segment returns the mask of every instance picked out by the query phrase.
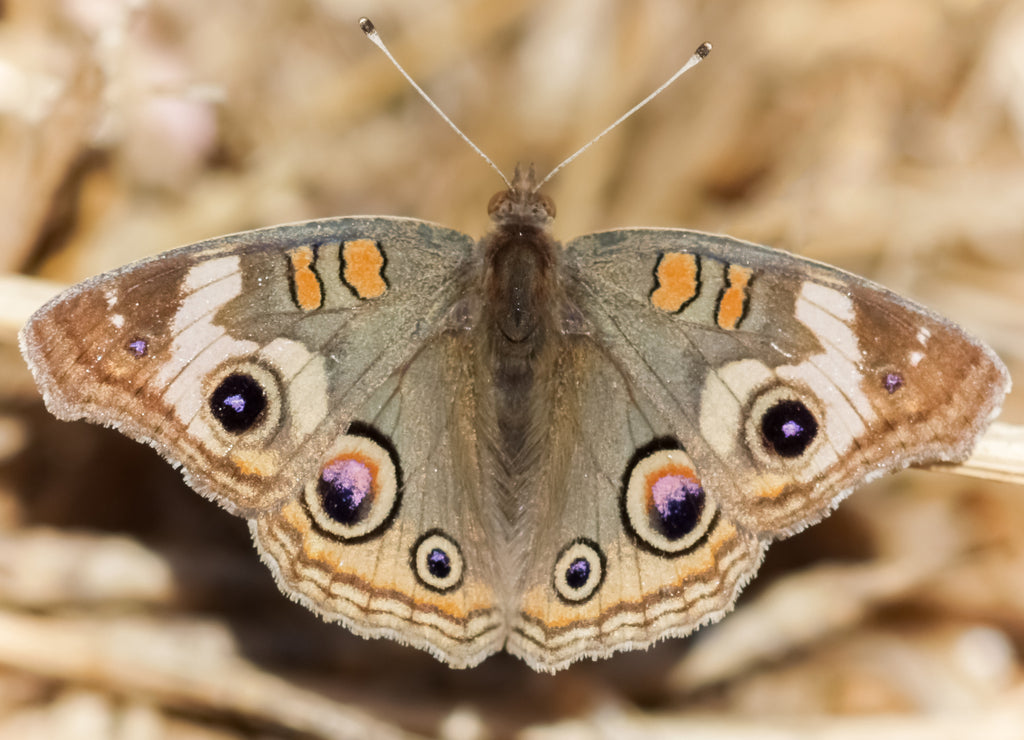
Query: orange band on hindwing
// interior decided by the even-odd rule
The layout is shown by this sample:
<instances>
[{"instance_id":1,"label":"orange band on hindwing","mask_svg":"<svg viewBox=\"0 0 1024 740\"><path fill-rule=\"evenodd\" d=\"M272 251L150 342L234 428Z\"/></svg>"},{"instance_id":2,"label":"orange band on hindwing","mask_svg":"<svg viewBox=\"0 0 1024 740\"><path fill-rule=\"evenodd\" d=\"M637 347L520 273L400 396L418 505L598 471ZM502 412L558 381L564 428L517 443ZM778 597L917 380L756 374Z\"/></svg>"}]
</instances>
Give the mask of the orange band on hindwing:
<instances>
[{"instance_id":1,"label":"orange band on hindwing","mask_svg":"<svg viewBox=\"0 0 1024 740\"><path fill-rule=\"evenodd\" d=\"M736 330L745 316L747 309L749 297L749 288L753 274L750 268L734 265L729 265L726 270L726 284L719 297L716 313L716 323L722 330Z\"/></svg>"},{"instance_id":2,"label":"orange band on hindwing","mask_svg":"<svg viewBox=\"0 0 1024 740\"><path fill-rule=\"evenodd\" d=\"M655 269L656 286L650 295L650 301L655 307L667 312L674 313L679 312L698 296L700 285L700 262L697 255L684 253L666 253L661 255Z\"/></svg>"},{"instance_id":3,"label":"orange band on hindwing","mask_svg":"<svg viewBox=\"0 0 1024 740\"><path fill-rule=\"evenodd\" d=\"M291 265L291 274L292 296L297 307L304 311L312 311L321 307L323 300L323 287L319 278L314 269L316 258L316 253L313 247L307 245L290 250L288 254Z\"/></svg>"},{"instance_id":4,"label":"orange band on hindwing","mask_svg":"<svg viewBox=\"0 0 1024 740\"><path fill-rule=\"evenodd\" d=\"M364 299L381 297L386 291L388 286L383 276L383 269L385 265L385 257L378 244L370 239L358 239L344 242L342 249L342 279L357 298Z\"/></svg>"}]
</instances>

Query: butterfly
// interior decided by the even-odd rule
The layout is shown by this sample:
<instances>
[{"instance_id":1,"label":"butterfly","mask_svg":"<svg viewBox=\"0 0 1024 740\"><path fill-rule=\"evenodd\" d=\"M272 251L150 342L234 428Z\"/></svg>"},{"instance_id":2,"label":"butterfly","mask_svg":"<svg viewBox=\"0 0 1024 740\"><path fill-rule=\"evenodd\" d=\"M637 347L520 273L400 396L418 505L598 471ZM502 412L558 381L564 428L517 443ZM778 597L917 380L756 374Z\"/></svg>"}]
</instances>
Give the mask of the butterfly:
<instances>
[{"instance_id":1,"label":"butterfly","mask_svg":"<svg viewBox=\"0 0 1024 740\"><path fill-rule=\"evenodd\" d=\"M344 217L259 229L201 242L92 278L65 291L36 312L21 332L21 348L52 414L104 424L158 449L199 493L247 520L260 555L288 597L366 637L388 637L425 650L454 667L469 667L504 648L543 672L681 635L722 617L757 571L768 545L820 520L857 486L913 464L963 460L999 409L1010 382L993 350L944 318L863 278L812 261L732 238L679 229L617 229L557 243L549 232L555 209L531 168L521 168L487 206L493 226L481 240L435 224L395 217Z\"/></svg>"}]
</instances>

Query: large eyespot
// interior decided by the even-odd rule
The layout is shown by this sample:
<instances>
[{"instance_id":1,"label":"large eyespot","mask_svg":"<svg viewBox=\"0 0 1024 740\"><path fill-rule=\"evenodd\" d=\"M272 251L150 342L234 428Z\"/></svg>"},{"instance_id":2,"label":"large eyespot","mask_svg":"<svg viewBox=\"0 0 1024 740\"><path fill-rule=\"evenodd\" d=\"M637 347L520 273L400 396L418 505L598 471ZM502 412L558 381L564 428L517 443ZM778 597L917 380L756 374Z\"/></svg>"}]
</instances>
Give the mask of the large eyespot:
<instances>
[{"instance_id":1,"label":"large eyespot","mask_svg":"<svg viewBox=\"0 0 1024 740\"><path fill-rule=\"evenodd\" d=\"M464 567L464 561L458 544L440 529L433 529L423 534L411 549L411 566L418 580L426 587L436 592L446 593L461 585Z\"/></svg>"},{"instance_id":2,"label":"large eyespot","mask_svg":"<svg viewBox=\"0 0 1024 740\"><path fill-rule=\"evenodd\" d=\"M251 446L261 444L277 431L281 418L282 404L281 383L275 372L263 365L249 360L232 360L220 366L204 380L206 407L210 415L208 422L226 444Z\"/></svg>"},{"instance_id":3,"label":"large eyespot","mask_svg":"<svg viewBox=\"0 0 1024 740\"><path fill-rule=\"evenodd\" d=\"M761 418L761 435L764 443L782 457L791 458L800 456L816 438L818 429L817 421L804 403L797 400L782 400L767 409Z\"/></svg>"},{"instance_id":4,"label":"large eyespot","mask_svg":"<svg viewBox=\"0 0 1024 740\"><path fill-rule=\"evenodd\" d=\"M327 536L349 541L361 539L375 534L390 523L397 512L401 494L401 473L397 453L388 439L372 428L359 424L353 424L345 435L339 438L332 447L315 480L308 482L304 492L305 506L315 526Z\"/></svg>"},{"instance_id":5,"label":"large eyespot","mask_svg":"<svg viewBox=\"0 0 1024 740\"><path fill-rule=\"evenodd\" d=\"M636 452L624 475L621 497L621 509L625 527L642 546L659 555L676 555L686 553L701 543L714 525L717 513L715 503L707 494L689 456L675 439L660 439L652 442Z\"/></svg>"},{"instance_id":6,"label":"large eyespot","mask_svg":"<svg viewBox=\"0 0 1024 740\"><path fill-rule=\"evenodd\" d=\"M819 421L821 417L818 400L809 393L791 386L775 386L762 393L751 402L746 431L748 447L757 459L770 465L791 464L813 453L818 447L822 438Z\"/></svg>"},{"instance_id":7,"label":"large eyespot","mask_svg":"<svg viewBox=\"0 0 1024 740\"><path fill-rule=\"evenodd\" d=\"M225 430L231 433L242 433L254 427L265 411L267 406L266 394L260 385L251 375L240 373L233 373L222 379L211 395L209 401L211 412Z\"/></svg>"},{"instance_id":8,"label":"large eyespot","mask_svg":"<svg viewBox=\"0 0 1024 740\"><path fill-rule=\"evenodd\" d=\"M569 543L559 554L555 562L553 576L553 586L560 599L575 604L580 604L589 600L597 591L604 581L606 570L606 558L598 545L590 539L579 538Z\"/></svg>"}]
</instances>

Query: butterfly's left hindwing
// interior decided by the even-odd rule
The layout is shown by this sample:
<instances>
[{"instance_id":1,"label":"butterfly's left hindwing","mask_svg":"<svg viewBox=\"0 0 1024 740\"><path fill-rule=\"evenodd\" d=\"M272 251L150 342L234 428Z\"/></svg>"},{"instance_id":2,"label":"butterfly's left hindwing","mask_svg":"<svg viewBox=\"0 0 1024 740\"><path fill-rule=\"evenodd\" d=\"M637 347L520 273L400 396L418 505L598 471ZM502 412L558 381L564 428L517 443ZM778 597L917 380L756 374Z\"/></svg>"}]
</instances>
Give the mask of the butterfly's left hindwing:
<instances>
[{"instance_id":1,"label":"butterfly's left hindwing","mask_svg":"<svg viewBox=\"0 0 1024 740\"><path fill-rule=\"evenodd\" d=\"M563 502L533 544L518 610L513 612L510 648L537 668L554 670L582 656L598 657L688 632L723 615L758 567L765 545L821 519L853 488L878 475L916 463L963 459L1000 405L1010 380L992 351L948 321L861 278L768 248L690 231L637 229L600 233L579 238L566 245L563 282L572 315L583 317L581 326L567 324L549 397L560 412L547 439L548 453L524 499Z\"/></svg>"}]
</instances>

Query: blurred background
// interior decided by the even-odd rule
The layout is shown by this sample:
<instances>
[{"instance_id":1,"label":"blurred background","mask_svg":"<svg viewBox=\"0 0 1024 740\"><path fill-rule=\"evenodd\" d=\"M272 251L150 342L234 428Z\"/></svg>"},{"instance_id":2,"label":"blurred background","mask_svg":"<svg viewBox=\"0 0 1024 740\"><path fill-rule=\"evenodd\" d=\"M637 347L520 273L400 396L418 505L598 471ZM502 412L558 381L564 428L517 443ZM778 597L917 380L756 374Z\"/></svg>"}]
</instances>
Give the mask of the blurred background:
<instances>
[{"instance_id":1,"label":"blurred background","mask_svg":"<svg viewBox=\"0 0 1024 740\"><path fill-rule=\"evenodd\" d=\"M578 738L596 736L785 737L1018 737L1024 724L1024 489L933 472L910 471L860 490L824 523L774 547L732 616L692 637L545 676L504 655L457 673L418 651L353 637L284 599L252 549L245 524L195 495L155 453L96 426L58 423L46 414L15 345L16 322L52 288L191 241L276 223L337 215L390 214L431 220L480 236L487 226L486 202L502 183L414 93L356 26L368 14L411 74L506 173L522 160L546 172L668 77L705 40L715 45L710 58L555 178L546 189L558 204L557 238L622 226L677 226L733 234L862 273L951 317L991 343L1019 378L1024 347L1024 2L1009 0L500 0L364 0L7 0L0 4L0 262L6 274L33 276L4 288L0 376L0 738L263 738L395 736ZM1010 396L1002 420L1024 422L1020 393Z\"/></svg>"}]
</instances>

